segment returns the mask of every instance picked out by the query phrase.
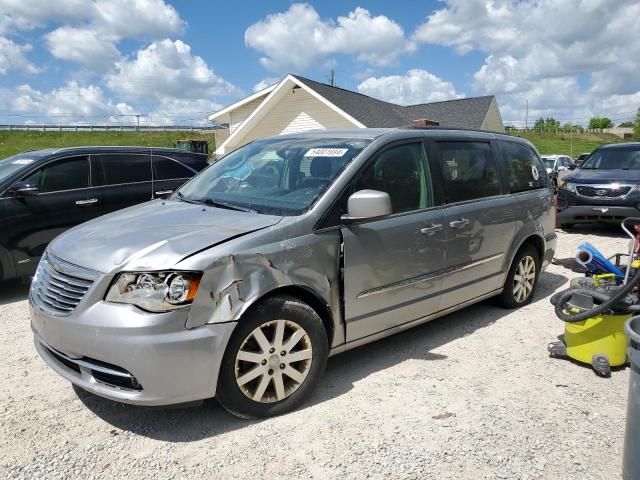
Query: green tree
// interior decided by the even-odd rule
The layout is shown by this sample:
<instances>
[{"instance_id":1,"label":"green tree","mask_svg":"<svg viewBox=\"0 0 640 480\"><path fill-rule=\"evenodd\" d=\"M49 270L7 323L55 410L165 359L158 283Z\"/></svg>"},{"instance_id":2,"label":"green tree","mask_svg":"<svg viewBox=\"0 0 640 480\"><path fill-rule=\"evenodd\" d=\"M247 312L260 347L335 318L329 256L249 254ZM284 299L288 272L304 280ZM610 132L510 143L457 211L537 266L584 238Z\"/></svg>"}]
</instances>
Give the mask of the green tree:
<instances>
[{"instance_id":1,"label":"green tree","mask_svg":"<svg viewBox=\"0 0 640 480\"><path fill-rule=\"evenodd\" d=\"M547 117L545 120L545 128L549 130L552 130L560 128L560 122L553 117Z\"/></svg>"},{"instance_id":2,"label":"green tree","mask_svg":"<svg viewBox=\"0 0 640 480\"><path fill-rule=\"evenodd\" d=\"M542 130L545 129L545 122L544 118L541 117L537 119L534 124L534 129L538 130Z\"/></svg>"},{"instance_id":3,"label":"green tree","mask_svg":"<svg viewBox=\"0 0 640 480\"><path fill-rule=\"evenodd\" d=\"M636 118L633 126L634 130L634 137L635 139L640 140L640 107L639 107L636 114Z\"/></svg>"},{"instance_id":4,"label":"green tree","mask_svg":"<svg viewBox=\"0 0 640 480\"><path fill-rule=\"evenodd\" d=\"M634 122L630 121L625 121L627 122L623 122L618 125L619 128L633 128L634 126Z\"/></svg>"},{"instance_id":5,"label":"green tree","mask_svg":"<svg viewBox=\"0 0 640 480\"><path fill-rule=\"evenodd\" d=\"M589 122L589 129L598 129L613 128L613 123L610 118L604 117L592 117Z\"/></svg>"}]
</instances>

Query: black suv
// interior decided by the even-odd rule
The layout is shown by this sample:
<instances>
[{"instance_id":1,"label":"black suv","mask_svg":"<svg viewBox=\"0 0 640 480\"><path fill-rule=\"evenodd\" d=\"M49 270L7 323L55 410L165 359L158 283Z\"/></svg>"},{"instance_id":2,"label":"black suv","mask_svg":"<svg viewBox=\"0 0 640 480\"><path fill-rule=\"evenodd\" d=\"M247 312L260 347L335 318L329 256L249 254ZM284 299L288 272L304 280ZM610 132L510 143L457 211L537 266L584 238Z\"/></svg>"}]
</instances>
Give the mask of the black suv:
<instances>
[{"instance_id":1,"label":"black suv","mask_svg":"<svg viewBox=\"0 0 640 480\"><path fill-rule=\"evenodd\" d=\"M619 223L626 217L640 217L640 143L609 144L596 149L578 169L559 179L558 184L558 225L565 228L577 223L600 222Z\"/></svg>"},{"instance_id":2,"label":"black suv","mask_svg":"<svg viewBox=\"0 0 640 480\"><path fill-rule=\"evenodd\" d=\"M114 211L153 199L166 197L186 181L208 165L206 155L183 152L174 149L142 147L76 147L60 149L50 149L25 152L0 161L0 280L30 275L35 271L38 260L51 240L64 231L83 222Z\"/></svg>"}]
</instances>

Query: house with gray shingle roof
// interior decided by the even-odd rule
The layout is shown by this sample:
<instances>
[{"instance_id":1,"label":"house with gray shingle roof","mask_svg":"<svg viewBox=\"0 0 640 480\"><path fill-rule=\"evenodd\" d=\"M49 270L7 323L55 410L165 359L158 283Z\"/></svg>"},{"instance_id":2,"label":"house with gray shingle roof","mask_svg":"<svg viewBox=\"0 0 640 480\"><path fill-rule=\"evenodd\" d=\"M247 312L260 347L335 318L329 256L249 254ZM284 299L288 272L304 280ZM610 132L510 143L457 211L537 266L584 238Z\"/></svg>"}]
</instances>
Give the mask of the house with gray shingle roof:
<instances>
[{"instance_id":1,"label":"house with gray shingle roof","mask_svg":"<svg viewBox=\"0 0 640 480\"><path fill-rule=\"evenodd\" d=\"M463 128L504 132L504 127L495 96L476 97L405 106L379 100L359 93L318 82L296 75L288 74L280 82L241 100L209 116L211 122L229 125L226 138L218 139L217 154L224 154L257 138L274 135L322 129L377 128L395 128L415 124L438 125L442 127Z\"/></svg>"}]
</instances>

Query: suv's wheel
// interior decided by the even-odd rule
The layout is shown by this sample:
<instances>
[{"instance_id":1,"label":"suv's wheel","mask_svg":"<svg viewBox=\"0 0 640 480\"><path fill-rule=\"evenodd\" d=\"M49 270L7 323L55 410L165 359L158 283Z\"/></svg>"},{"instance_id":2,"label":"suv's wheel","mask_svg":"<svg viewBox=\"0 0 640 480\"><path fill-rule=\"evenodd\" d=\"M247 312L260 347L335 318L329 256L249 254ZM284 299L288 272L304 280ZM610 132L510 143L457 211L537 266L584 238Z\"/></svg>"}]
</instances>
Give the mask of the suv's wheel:
<instances>
[{"instance_id":1,"label":"suv's wheel","mask_svg":"<svg viewBox=\"0 0 640 480\"><path fill-rule=\"evenodd\" d=\"M517 308L529 304L531 301L536 288L540 270L540 261L538 253L532 245L528 244L522 247L515 256L507 276L502 294L498 298L500 305L506 308Z\"/></svg>"},{"instance_id":2,"label":"suv's wheel","mask_svg":"<svg viewBox=\"0 0 640 480\"><path fill-rule=\"evenodd\" d=\"M226 348L219 374L217 397L222 406L234 415L244 418L259 418L281 414L294 409L307 399L315 388L324 370L328 354L328 340L322 321L314 310L304 303L292 297L278 296L266 299L248 312L236 328Z\"/></svg>"}]
</instances>

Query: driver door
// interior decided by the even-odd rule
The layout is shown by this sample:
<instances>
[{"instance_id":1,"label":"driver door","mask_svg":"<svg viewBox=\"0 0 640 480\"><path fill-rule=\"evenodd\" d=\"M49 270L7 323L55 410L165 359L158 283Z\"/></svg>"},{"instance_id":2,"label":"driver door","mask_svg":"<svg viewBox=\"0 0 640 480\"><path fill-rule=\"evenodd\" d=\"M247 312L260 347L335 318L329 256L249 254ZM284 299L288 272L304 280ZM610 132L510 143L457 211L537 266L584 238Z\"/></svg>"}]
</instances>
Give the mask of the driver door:
<instances>
[{"instance_id":1,"label":"driver door","mask_svg":"<svg viewBox=\"0 0 640 480\"><path fill-rule=\"evenodd\" d=\"M379 219L372 219L342 227L344 247L344 277L346 332L347 342L363 338L423 317L439 309L446 241L443 209L434 206L433 192L426 155L421 142L395 144L378 154L356 180L347 195L359 190L372 189L389 193L392 204L392 215Z\"/></svg>"}]
</instances>

